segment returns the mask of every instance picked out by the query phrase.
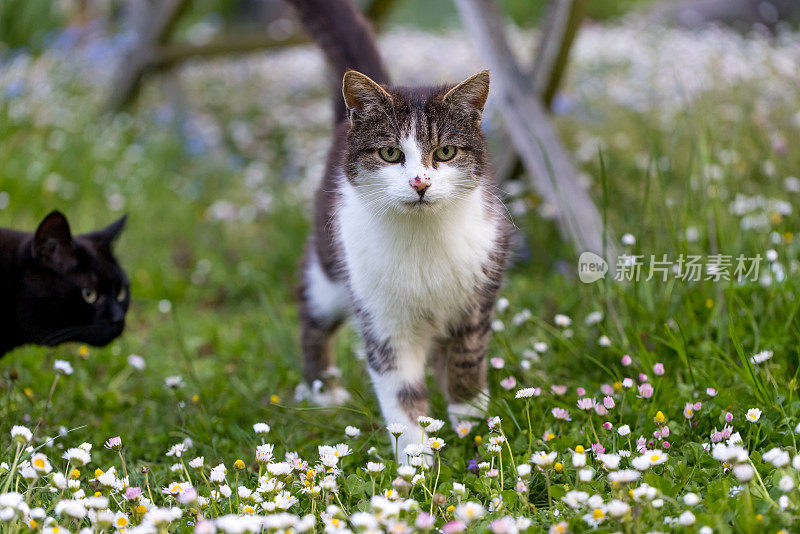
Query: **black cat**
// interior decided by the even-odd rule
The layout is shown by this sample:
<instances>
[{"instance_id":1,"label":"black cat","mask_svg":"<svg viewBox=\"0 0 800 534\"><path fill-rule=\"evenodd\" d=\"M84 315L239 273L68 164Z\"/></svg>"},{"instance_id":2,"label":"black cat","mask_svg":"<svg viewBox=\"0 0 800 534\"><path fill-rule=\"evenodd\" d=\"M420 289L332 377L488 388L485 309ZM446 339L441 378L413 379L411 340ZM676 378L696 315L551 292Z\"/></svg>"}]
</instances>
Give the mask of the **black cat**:
<instances>
[{"instance_id":1,"label":"black cat","mask_svg":"<svg viewBox=\"0 0 800 534\"><path fill-rule=\"evenodd\" d=\"M106 228L94 232L73 237L66 219L61 213L53 211L41 223L34 234L0 228L0 358L15 347L27 344L51 346L70 341L76 341L103 347L123 332L130 297L128 279L112 254L112 244L124 228L126 217L121 218Z\"/></svg>"}]
</instances>

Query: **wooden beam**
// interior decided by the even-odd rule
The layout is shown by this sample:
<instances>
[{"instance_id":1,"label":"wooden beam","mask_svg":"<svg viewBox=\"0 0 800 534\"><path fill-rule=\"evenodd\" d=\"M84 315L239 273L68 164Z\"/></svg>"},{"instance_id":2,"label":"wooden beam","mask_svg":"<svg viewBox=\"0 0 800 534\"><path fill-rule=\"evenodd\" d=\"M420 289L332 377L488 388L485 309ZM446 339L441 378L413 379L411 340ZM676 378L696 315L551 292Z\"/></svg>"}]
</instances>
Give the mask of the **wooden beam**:
<instances>
[{"instance_id":1,"label":"wooden beam","mask_svg":"<svg viewBox=\"0 0 800 534\"><path fill-rule=\"evenodd\" d=\"M118 110L133 100L137 93L143 75L152 65L158 47L167 42L174 27L181 15L188 6L190 0L161 0L154 5L150 16L143 19L143 23L138 29L138 36L137 43L126 55L118 68L116 77L112 86L112 90L107 107L113 110Z\"/></svg>"},{"instance_id":2,"label":"wooden beam","mask_svg":"<svg viewBox=\"0 0 800 534\"><path fill-rule=\"evenodd\" d=\"M395 0L370 0L364 8L364 14L371 22L376 29L381 29L397 1Z\"/></svg>"},{"instance_id":3,"label":"wooden beam","mask_svg":"<svg viewBox=\"0 0 800 534\"><path fill-rule=\"evenodd\" d=\"M249 35L234 35L217 39L210 42L198 45L180 43L163 45L154 54L152 60L152 68L167 68L191 58L201 57L206 58L223 55L247 53L267 49L305 44L310 42L305 35L292 35L285 39L275 39L264 33Z\"/></svg>"},{"instance_id":4,"label":"wooden beam","mask_svg":"<svg viewBox=\"0 0 800 534\"><path fill-rule=\"evenodd\" d=\"M549 109L553 98L563 76L569 55L569 51L585 14L586 0L554 0L544 21L542 34L537 51L531 76L535 89Z\"/></svg>"},{"instance_id":5,"label":"wooden beam","mask_svg":"<svg viewBox=\"0 0 800 534\"><path fill-rule=\"evenodd\" d=\"M604 232L602 218L592 199L579 183L576 170L539 98L532 89L529 78L522 72L509 47L502 21L491 0L455 0L466 29L491 70L493 91L508 132L510 140L532 180L532 184L545 201L557 207L560 230L571 241L577 253L591 251L599 254L612 253L614 248ZM613 271L614 264L608 266Z\"/></svg>"}]
</instances>

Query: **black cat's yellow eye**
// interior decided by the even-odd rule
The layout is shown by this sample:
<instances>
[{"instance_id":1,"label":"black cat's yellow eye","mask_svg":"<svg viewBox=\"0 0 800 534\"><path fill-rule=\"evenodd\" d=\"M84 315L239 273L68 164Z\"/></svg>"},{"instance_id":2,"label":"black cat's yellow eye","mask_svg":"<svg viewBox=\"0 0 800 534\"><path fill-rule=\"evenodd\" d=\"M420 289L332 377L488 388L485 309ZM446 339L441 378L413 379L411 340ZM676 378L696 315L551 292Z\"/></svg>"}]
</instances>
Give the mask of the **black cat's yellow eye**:
<instances>
[{"instance_id":1,"label":"black cat's yellow eye","mask_svg":"<svg viewBox=\"0 0 800 534\"><path fill-rule=\"evenodd\" d=\"M92 304L96 302L98 294L96 290L87 288L82 288L82 297L88 304Z\"/></svg>"},{"instance_id":2,"label":"black cat's yellow eye","mask_svg":"<svg viewBox=\"0 0 800 534\"><path fill-rule=\"evenodd\" d=\"M434 151L434 160L441 162L445 162L453 159L457 152L457 148L454 146L448 145L446 146L442 146L438 148Z\"/></svg>"},{"instance_id":3,"label":"black cat's yellow eye","mask_svg":"<svg viewBox=\"0 0 800 534\"><path fill-rule=\"evenodd\" d=\"M119 291L115 299L119 302L123 302L127 296L127 289L123 286Z\"/></svg>"},{"instance_id":4,"label":"black cat's yellow eye","mask_svg":"<svg viewBox=\"0 0 800 534\"><path fill-rule=\"evenodd\" d=\"M388 163L396 163L400 161L403 155L402 151L395 147L388 146L386 147L382 147L378 152L381 158Z\"/></svg>"}]
</instances>

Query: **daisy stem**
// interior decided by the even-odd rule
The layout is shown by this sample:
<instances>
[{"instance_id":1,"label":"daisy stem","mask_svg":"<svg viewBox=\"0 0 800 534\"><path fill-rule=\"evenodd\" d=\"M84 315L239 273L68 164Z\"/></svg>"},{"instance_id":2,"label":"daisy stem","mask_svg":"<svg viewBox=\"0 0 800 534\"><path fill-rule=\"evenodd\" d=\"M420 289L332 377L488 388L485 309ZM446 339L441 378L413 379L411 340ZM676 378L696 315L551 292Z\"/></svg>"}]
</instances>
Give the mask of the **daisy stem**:
<instances>
[{"instance_id":1,"label":"daisy stem","mask_svg":"<svg viewBox=\"0 0 800 534\"><path fill-rule=\"evenodd\" d=\"M51 387L49 393L43 412L41 418L42 419L44 418L48 411L50 403L54 394L55 389L61 375L56 374L55 378Z\"/></svg>"},{"instance_id":2,"label":"daisy stem","mask_svg":"<svg viewBox=\"0 0 800 534\"><path fill-rule=\"evenodd\" d=\"M204 471L206 467L202 466L200 472L201 476L205 482L210 497L211 491L211 487L210 482L206 476ZM216 500L212 500L213 508L214 506L215 513L219 514L219 511L217 505Z\"/></svg>"},{"instance_id":3,"label":"daisy stem","mask_svg":"<svg viewBox=\"0 0 800 534\"><path fill-rule=\"evenodd\" d=\"M597 436L593 422L593 420L591 416L589 417L591 429L596 443L600 443L599 439Z\"/></svg>"},{"instance_id":4,"label":"daisy stem","mask_svg":"<svg viewBox=\"0 0 800 534\"><path fill-rule=\"evenodd\" d=\"M180 462L182 466L184 472L190 485L194 485L192 482L191 478L184 462L183 457L180 457ZM123 461L123 467L124 465L124 459ZM127 472L126 475L127 477Z\"/></svg>"},{"instance_id":5,"label":"daisy stem","mask_svg":"<svg viewBox=\"0 0 800 534\"><path fill-rule=\"evenodd\" d=\"M527 457L529 457L531 453L532 445L532 428L529 409L530 401L526 399L526 414L528 426L528 440ZM510 451L510 446L509 449Z\"/></svg>"},{"instance_id":6,"label":"daisy stem","mask_svg":"<svg viewBox=\"0 0 800 534\"><path fill-rule=\"evenodd\" d=\"M549 473L546 468L544 471L546 481L546 485L548 498L549 507L551 511L553 506L552 504L551 487Z\"/></svg>"},{"instance_id":7,"label":"daisy stem","mask_svg":"<svg viewBox=\"0 0 800 534\"><path fill-rule=\"evenodd\" d=\"M239 476L238 469L235 474L235 480L234 485L236 490L237 504L237 512L240 508L240 504L241 506L240 499L238 489L238 478ZM232 511L231 509L231 513L233 513Z\"/></svg>"},{"instance_id":8,"label":"daisy stem","mask_svg":"<svg viewBox=\"0 0 800 534\"><path fill-rule=\"evenodd\" d=\"M502 454L502 450L498 455L499 464L500 484L500 489L501 493L504 488L504 478L503 469Z\"/></svg>"},{"instance_id":9,"label":"daisy stem","mask_svg":"<svg viewBox=\"0 0 800 534\"><path fill-rule=\"evenodd\" d=\"M2 493L6 493L15 473L21 449L21 444L17 441L15 457L11 467L8 473L7 478L4 484Z\"/></svg>"},{"instance_id":10,"label":"daisy stem","mask_svg":"<svg viewBox=\"0 0 800 534\"><path fill-rule=\"evenodd\" d=\"M768 492L758 471L750 458L748 456L748 461L753 469L755 476L758 482L766 500L769 501L772 506L779 508L778 504L772 499Z\"/></svg>"},{"instance_id":11,"label":"daisy stem","mask_svg":"<svg viewBox=\"0 0 800 534\"><path fill-rule=\"evenodd\" d=\"M501 428L501 434L503 437L506 445L509 451L509 454L515 476L518 476L512 450L509 441L504 434ZM530 454L530 441L529 444L529 450L528 454ZM530 435L530 429L529 431L529 437ZM529 422L530 424L530 419Z\"/></svg>"},{"instance_id":12,"label":"daisy stem","mask_svg":"<svg viewBox=\"0 0 800 534\"><path fill-rule=\"evenodd\" d=\"M344 505L342 503L338 494L338 493L339 492L335 493L334 494L339 505L342 511L349 516L349 514L346 509Z\"/></svg>"},{"instance_id":13,"label":"daisy stem","mask_svg":"<svg viewBox=\"0 0 800 534\"><path fill-rule=\"evenodd\" d=\"M153 498L149 482L149 469L144 470L145 477L145 481L148 493L148 495L153 506L155 506L155 502Z\"/></svg>"},{"instance_id":14,"label":"daisy stem","mask_svg":"<svg viewBox=\"0 0 800 534\"><path fill-rule=\"evenodd\" d=\"M121 460L124 475L127 479L128 475L128 474L125 460L121 453L121 449L120 448L117 452Z\"/></svg>"},{"instance_id":15,"label":"daisy stem","mask_svg":"<svg viewBox=\"0 0 800 534\"><path fill-rule=\"evenodd\" d=\"M434 504L433 493L434 495L438 484L439 479L441 464L438 450L436 453L437 473L436 478L431 492L432 498L431 496L430 514L433 515L433 508Z\"/></svg>"}]
</instances>

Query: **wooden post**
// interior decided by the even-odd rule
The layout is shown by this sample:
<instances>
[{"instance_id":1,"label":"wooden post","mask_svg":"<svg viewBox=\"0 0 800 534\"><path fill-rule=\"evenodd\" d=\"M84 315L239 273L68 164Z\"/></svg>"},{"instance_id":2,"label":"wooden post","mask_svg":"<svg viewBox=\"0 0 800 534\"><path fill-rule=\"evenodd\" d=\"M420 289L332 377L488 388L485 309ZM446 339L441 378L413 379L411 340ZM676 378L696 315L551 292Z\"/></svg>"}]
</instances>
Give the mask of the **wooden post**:
<instances>
[{"instance_id":1,"label":"wooden post","mask_svg":"<svg viewBox=\"0 0 800 534\"><path fill-rule=\"evenodd\" d=\"M545 105L549 108L562 77L566 66L570 49L585 13L586 0L554 0L544 24L542 37L536 53L536 57L531 76L537 92L541 97Z\"/></svg>"},{"instance_id":2,"label":"wooden post","mask_svg":"<svg viewBox=\"0 0 800 534\"><path fill-rule=\"evenodd\" d=\"M553 0L543 24L542 34L536 49L536 56L530 75L532 86L549 110L564 73L572 43L585 13L586 0ZM524 168L507 138L505 132L498 145L508 147L494 158L495 173L499 184L518 176L523 172Z\"/></svg>"},{"instance_id":3,"label":"wooden post","mask_svg":"<svg viewBox=\"0 0 800 534\"><path fill-rule=\"evenodd\" d=\"M540 99L532 89L529 78L521 71L509 47L502 22L491 0L455 0L462 19L477 48L483 55L491 71L493 89L512 144L533 181L533 185L545 201L557 207L560 227L565 237L571 240L577 253L590 251L612 257L614 248L604 232L602 218L593 201L579 183L577 173L568 153L561 143ZM612 272L614 265L608 266Z\"/></svg>"}]
</instances>

